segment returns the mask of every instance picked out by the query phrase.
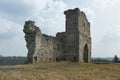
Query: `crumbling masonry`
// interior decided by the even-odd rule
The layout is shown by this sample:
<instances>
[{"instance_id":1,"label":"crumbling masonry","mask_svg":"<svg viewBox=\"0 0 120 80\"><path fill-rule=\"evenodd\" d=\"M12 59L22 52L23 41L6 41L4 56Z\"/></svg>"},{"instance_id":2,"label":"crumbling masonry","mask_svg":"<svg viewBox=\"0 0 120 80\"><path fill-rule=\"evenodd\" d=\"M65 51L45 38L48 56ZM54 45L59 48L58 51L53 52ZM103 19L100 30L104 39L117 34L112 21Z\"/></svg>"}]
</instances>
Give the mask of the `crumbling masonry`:
<instances>
[{"instance_id":1,"label":"crumbling masonry","mask_svg":"<svg viewBox=\"0 0 120 80\"><path fill-rule=\"evenodd\" d=\"M71 9L64 12L64 13L66 17L66 31L64 32L58 33L57 32L56 37L46 35L41 33L40 29L35 25L34 21L26 21L24 27L25 39L27 43L28 54L27 57L28 62L33 62L50 61L67 60L71 61L86 62L90 62L91 58L91 43L90 28L90 24L87 19L85 13L81 11L77 8L73 9L73 10Z\"/></svg>"}]
</instances>

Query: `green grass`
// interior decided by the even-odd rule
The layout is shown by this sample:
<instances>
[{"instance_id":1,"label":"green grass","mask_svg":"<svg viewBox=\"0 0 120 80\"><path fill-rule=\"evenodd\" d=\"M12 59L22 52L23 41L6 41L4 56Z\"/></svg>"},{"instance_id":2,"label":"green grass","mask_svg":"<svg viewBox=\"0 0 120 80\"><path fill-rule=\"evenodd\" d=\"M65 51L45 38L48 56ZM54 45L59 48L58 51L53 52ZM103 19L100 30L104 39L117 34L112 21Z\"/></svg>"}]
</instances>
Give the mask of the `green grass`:
<instances>
[{"instance_id":1,"label":"green grass","mask_svg":"<svg viewBox=\"0 0 120 80\"><path fill-rule=\"evenodd\" d=\"M1 66L0 69L0 80L120 80L120 64L97 64L89 63L87 64L83 63L79 63L63 62L40 62L42 63L37 63L25 65L8 66Z\"/></svg>"}]
</instances>

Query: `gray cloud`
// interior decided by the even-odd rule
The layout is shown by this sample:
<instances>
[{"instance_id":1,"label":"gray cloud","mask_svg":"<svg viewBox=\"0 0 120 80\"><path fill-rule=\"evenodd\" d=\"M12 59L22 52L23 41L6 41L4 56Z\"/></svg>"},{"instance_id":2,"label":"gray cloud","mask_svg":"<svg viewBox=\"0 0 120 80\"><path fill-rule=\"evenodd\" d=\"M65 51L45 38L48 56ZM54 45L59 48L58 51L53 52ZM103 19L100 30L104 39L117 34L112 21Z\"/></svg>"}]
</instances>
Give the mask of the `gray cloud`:
<instances>
[{"instance_id":1,"label":"gray cloud","mask_svg":"<svg viewBox=\"0 0 120 80\"><path fill-rule=\"evenodd\" d=\"M5 34L0 34L0 39L7 40L7 39L11 39L15 37L16 37L17 34L11 33L3 33Z\"/></svg>"}]
</instances>

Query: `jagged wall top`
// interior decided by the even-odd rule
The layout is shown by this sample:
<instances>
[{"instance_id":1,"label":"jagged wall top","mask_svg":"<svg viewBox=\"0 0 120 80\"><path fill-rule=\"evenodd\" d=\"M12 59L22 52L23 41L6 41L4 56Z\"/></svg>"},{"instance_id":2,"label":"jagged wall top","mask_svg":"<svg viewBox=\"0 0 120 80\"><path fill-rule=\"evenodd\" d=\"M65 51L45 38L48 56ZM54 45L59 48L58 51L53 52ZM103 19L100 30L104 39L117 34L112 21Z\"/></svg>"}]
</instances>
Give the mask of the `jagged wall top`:
<instances>
[{"instance_id":1,"label":"jagged wall top","mask_svg":"<svg viewBox=\"0 0 120 80\"><path fill-rule=\"evenodd\" d=\"M76 9L70 9L66 11L64 11L64 14L67 16L75 14L81 15L86 18L87 22L88 20L85 14L85 13L78 8L74 8Z\"/></svg>"},{"instance_id":2,"label":"jagged wall top","mask_svg":"<svg viewBox=\"0 0 120 80\"><path fill-rule=\"evenodd\" d=\"M35 22L30 20L26 21L25 20L24 30L23 31L27 34L39 32L41 32L39 28L40 27L36 27Z\"/></svg>"},{"instance_id":3,"label":"jagged wall top","mask_svg":"<svg viewBox=\"0 0 120 80\"><path fill-rule=\"evenodd\" d=\"M74 13L78 13L79 15L80 11L79 8L74 8L76 9L70 9L64 12L65 15L73 14Z\"/></svg>"}]
</instances>

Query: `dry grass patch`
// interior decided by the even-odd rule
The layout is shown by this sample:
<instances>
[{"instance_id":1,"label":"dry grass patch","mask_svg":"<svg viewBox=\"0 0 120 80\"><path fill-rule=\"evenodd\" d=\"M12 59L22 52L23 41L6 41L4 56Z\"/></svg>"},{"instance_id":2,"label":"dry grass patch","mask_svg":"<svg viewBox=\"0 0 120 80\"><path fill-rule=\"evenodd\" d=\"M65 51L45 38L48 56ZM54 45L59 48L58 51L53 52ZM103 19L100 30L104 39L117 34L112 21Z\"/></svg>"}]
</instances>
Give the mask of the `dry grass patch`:
<instances>
[{"instance_id":1,"label":"dry grass patch","mask_svg":"<svg viewBox=\"0 0 120 80\"><path fill-rule=\"evenodd\" d=\"M120 64L95 64L91 63L87 64L79 63L63 62L40 62L42 63L37 63L25 65L8 66L1 66L0 69L0 80L120 80Z\"/></svg>"}]
</instances>

